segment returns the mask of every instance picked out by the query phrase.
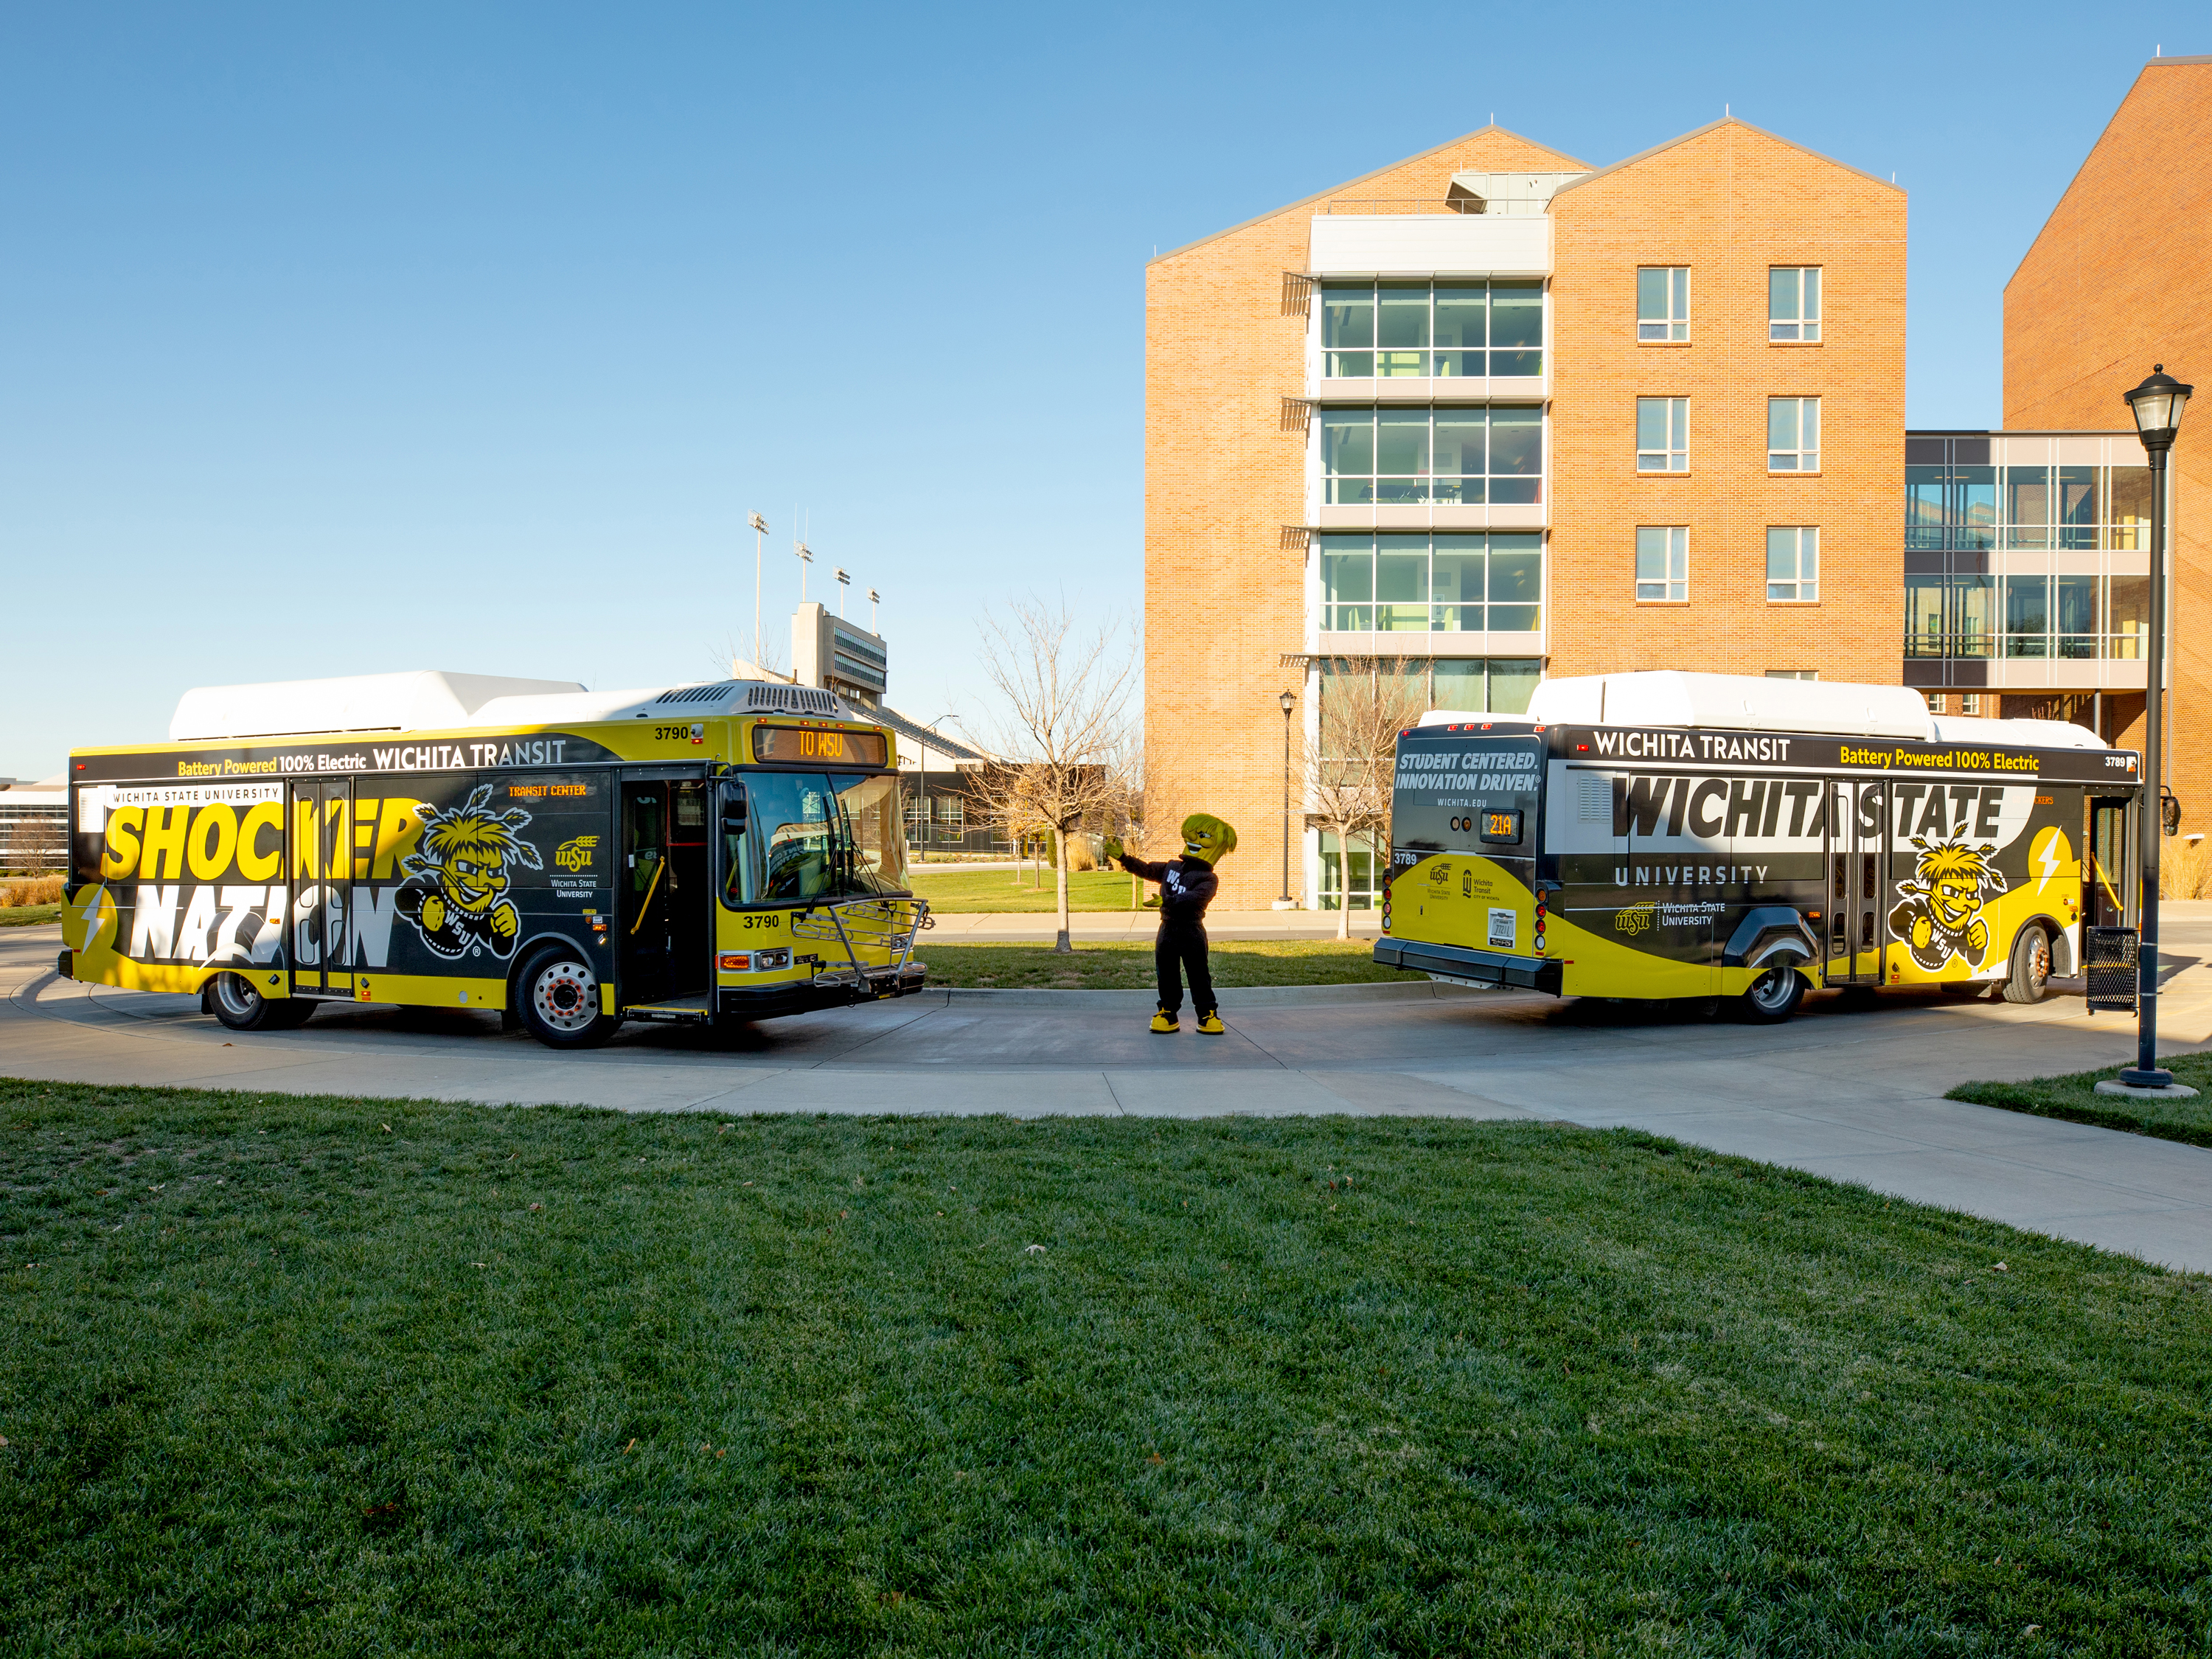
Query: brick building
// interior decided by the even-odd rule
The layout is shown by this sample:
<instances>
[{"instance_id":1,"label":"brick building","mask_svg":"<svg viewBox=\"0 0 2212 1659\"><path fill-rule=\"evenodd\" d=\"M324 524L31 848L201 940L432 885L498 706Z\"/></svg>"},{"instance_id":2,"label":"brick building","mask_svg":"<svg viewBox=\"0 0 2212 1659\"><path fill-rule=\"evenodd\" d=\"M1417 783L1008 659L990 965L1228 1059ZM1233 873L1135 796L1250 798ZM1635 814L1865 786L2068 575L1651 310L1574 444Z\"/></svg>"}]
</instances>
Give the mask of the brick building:
<instances>
[{"instance_id":1,"label":"brick building","mask_svg":"<svg viewBox=\"0 0 2212 1659\"><path fill-rule=\"evenodd\" d=\"M2212 819L2212 642L2202 625L2212 597L2212 58L2156 58L2145 65L2004 290L2004 420L2008 428L2121 428L2126 434L2114 447L2135 476L2117 480L2115 490L2134 486L2140 499L2111 510L2110 516L2139 520L2148 514L2142 453L2121 398L2157 365L2201 389L2169 459L2171 546L2168 781L2182 805L2184 833L2203 832ZM2077 708L2093 695L2093 671L2133 672L2134 698L2107 693L2106 734L2119 742L2141 742L2142 662L2078 660L2052 665L2053 686L2039 700ZM2147 561L2139 528L2106 537L2110 592L2096 631L2118 648L2140 611ZM2032 712L2039 695L2014 681L2040 665L1999 659L2004 712Z\"/></svg>"},{"instance_id":2,"label":"brick building","mask_svg":"<svg viewBox=\"0 0 2212 1659\"><path fill-rule=\"evenodd\" d=\"M1899 664L1899 450L1903 427L1906 198L1893 185L1728 119L1601 169L1492 126L1156 258L1147 270L1146 549L1146 787L1156 823L1203 807L1239 825L1241 854L1223 868L1224 908L1255 907L1275 896L1284 832L1281 690L1292 691L1309 733L1331 673L1371 658L1410 664L1437 707L1518 713L1540 675L1662 667L1895 682ZM1292 823L1292 892L1308 904L1367 902L1373 866Z\"/></svg>"}]
</instances>

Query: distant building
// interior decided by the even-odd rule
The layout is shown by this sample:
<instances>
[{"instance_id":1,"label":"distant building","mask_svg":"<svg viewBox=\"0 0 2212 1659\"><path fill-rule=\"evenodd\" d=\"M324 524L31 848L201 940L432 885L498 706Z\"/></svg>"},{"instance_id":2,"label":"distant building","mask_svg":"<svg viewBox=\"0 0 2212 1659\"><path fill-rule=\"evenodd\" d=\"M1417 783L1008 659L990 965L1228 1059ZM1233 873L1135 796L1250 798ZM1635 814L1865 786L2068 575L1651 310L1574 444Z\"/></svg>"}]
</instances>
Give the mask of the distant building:
<instances>
[{"instance_id":1,"label":"distant building","mask_svg":"<svg viewBox=\"0 0 2212 1659\"><path fill-rule=\"evenodd\" d=\"M1224 867L1223 905L1256 908L1277 894L1285 789L1280 691L1292 691L1309 737L1333 677L1383 658L1421 676L1435 707L1515 714L1543 676L1665 667L1896 683L1901 591L1894 518L1904 417L1906 198L1894 185L1741 122L1725 119L1603 168L1492 126L1158 257L1146 271L1145 738L1157 822L1207 809L1237 825L1241 853ZM1312 906L1372 905L1379 872L1373 848L1340 847L1293 812L1292 890Z\"/></svg>"},{"instance_id":2,"label":"distant building","mask_svg":"<svg viewBox=\"0 0 2212 1659\"><path fill-rule=\"evenodd\" d=\"M2212 634L2203 624L2212 610L2212 57L2157 58L2147 63L2005 287L2003 417L2007 428L2127 429L2112 448L2137 467L2143 459L2121 397L2162 362L2169 374L2199 388L2170 457L2168 784L2181 802L2185 835L2205 830L2212 809ZM2115 543L2102 639L2122 647L2141 601L2120 569L2147 574L2147 559ZM2130 665L2137 694L2129 709L2107 714L2106 734L2120 743L2141 744L2142 665L2123 658L2094 664L2109 672ZM2036 694L2004 679L2004 712L2025 712ZM2063 583L2075 573L2062 545L2052 579ZM2094 665L2061 659L2053 670ZM2039 572L2022 572L2032 596ZM2124 509L2147 517L2147 502Z\"/></svg>"}]
</instances>

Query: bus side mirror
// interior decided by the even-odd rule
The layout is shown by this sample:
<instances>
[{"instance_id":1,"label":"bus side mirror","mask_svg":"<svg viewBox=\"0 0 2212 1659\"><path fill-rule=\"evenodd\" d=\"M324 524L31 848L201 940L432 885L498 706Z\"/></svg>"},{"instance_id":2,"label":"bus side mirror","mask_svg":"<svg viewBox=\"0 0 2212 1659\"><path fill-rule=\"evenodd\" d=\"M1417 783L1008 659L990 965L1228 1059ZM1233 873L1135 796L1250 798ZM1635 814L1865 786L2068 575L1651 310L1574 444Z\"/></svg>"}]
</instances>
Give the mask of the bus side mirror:
<instances>
[{"instance_id":1,"label":"bus side mirror","mask_svg":"<svg viewBox=\"0 0 2212 1659\"><path fill-rule=\"evenodd\" d=\"M2181 805L2177 796L2165 793L2160 799L2160 816L2162 833L2170 837L2179 835L2181 821Z\"/></svg>"}]
</instances>

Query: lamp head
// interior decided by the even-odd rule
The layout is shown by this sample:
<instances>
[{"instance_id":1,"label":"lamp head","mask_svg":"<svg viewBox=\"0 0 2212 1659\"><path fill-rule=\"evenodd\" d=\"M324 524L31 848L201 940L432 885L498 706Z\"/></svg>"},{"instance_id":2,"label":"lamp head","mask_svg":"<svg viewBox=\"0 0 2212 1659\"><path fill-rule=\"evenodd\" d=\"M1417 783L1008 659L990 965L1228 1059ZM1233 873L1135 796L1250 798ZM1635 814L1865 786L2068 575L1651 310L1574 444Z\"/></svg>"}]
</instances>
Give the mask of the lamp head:
<instances>
[{"instance_id":1,"label":"lamp head","mask_svg":"<svg viewBox=\"0 0 2212 1659\"><path fill-rule=\"evenodd\" d=\"M749 526L760 532L766 532L769 527L762 514L756 512L749 514Z\"/></svg>"},{"instance_id":2,"label":"lamp head","mask_svg":"<svg viewBox=\"0 0 2212 1659\"><path fill-rule=\"evenodd\" d=\"M1295 703L1295 698L1290 691L1285 690L1279 694L1278 701L1280 708L1286 717L1291 714Z\"/></svg>"},{"instance_id":3,"label":"lamp head","mask_svg":"<svg viewBox=\"0 0 2212 1659\"><path fill-rule=\"evenodd\" d=\"M2162 364L2154 365L2154 374L2124 396L2135 421L2140 440L2148 452L2162 452L2172 445L2186 404L2194 388L2164 374Z\"/></svg>"}]
</instances>

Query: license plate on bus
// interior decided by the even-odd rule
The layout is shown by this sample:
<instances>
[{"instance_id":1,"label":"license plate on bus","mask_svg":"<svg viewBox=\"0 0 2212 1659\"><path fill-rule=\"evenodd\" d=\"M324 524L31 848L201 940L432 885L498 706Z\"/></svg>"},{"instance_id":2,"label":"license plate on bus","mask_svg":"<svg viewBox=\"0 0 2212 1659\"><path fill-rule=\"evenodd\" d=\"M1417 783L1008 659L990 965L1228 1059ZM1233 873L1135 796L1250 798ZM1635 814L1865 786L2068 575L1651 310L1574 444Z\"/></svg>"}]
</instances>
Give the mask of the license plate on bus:
<instances>
[{"instance_id":1,"label":"license plate on bus","mask_svg":"<svg viewBox=\"0 0 2212 1659\"><path fill-rule=\"evenodd\" d=\"M1488 911L1488 942L1491 948L1511 950L1516 943L1517 927L1516 912L1510 908L1492 908Z\"/></svg>"}]
</instances>

